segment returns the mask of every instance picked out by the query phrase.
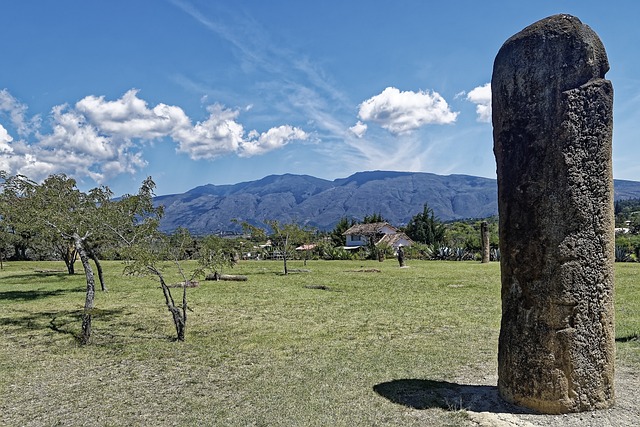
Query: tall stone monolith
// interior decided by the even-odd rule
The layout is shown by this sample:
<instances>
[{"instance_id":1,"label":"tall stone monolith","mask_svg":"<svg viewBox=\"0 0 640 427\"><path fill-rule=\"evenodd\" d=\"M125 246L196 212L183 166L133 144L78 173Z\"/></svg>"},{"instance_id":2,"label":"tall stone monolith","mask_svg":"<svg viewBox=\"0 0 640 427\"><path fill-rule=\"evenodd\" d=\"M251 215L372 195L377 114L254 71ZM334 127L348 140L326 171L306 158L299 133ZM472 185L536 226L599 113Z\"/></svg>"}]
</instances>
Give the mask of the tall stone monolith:
<instances>
[{"instance_id":1,"label":"tall stone monolith","mask_svg":"<svg viewBox=\"0 0 640 427\"><path fill-rule=\"evenodd\" d=\"M604 47L596 33L572 15L555 15L533 24L507 40L495 58L492 80L492 114L498 185L502 289L502 317L499 341L499 392L507 401L545 413L575 412L610 407L614 400L614 366L615 348L613 294L614 231L612 161L611 157L613 88L604 75L610 68Z\"/></svg>"},{"instance_id":2,"label":"tall stone monolith","mask_svg":"<svg viewBox=\"0 0 640 427\"><path fill-rule=\"evenodd\" d=\"M481 223L481 251L482 255L481 260L482 263L490 263L490 233L488 223L486 220Z\"/></svg>"}]
</instances>

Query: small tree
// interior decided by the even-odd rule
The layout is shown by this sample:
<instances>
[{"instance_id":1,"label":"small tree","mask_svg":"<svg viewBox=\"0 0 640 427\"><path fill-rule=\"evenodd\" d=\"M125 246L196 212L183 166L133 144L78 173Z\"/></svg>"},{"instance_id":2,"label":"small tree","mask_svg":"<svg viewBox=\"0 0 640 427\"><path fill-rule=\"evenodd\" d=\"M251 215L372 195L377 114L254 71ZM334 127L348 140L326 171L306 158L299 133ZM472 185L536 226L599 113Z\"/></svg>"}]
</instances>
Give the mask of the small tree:
<instances>
[{"instance_id":1,"label":"small tree","mask_svg":"<svg viewBox=\"0 0 640 427\"><path fill-rule=\"evenodd\" d=\"M233 267L234 263L234 252L235 248L228 246L226 240L214 235L207 235L200 243L197 259L202 268L210 269L213 273L214 280L219 280L223 273L223 269L226 267Z\"/></svg>"},{"instance_id":2,"label":"small tree","mask_svg":"<svg viewBox=\"0 0 640 427\"><path fill-rule=\"evenodd\" d=\"M112 192L106 187L97 187L85 193L77 189L75 180L60 174L50 176L40 185L21 176L7 177L3 194L3 205L9 205L10 217L16 218L15 212L20 212L20 219L13 220L14 226L46 240L63 242L66 247L72 246L81 261L86 276L86 288L84 309L82 315L82 330L80 338L81 343L85 344L90 341L95 292L95 278L89 260L93 259L100 272L100 266L92 246L100 239L108 240L114 246L120 245L142 226L158 227L155 215L160 213L152 207L150 188L155 185L149 178L144 182L139 195L135 197L125 197L118 201L111 201Z\"/></svg>"},{"instance_id":3,"label":"small tree","mask_svg":"<svg viewBox=\"0 0 640 427\"><path fill-rule=\"evenodd\" d=\"M289 254L293 254L296 246L301 243L308 242L313 231L307 227L301 227L295 223L280 224L277 220L269 220L265 222L272 230L271 240L274 250L278 251L282 254L283 258L284 274L287 275L288 273L287 261L289 257Z\"/></svg>"},{"instance_id":4,"label":"small tree","mask_svg":"<svg viewBox=\"0 0 640 427\"><path fill-rule=\"evenodd\" d=\"M193 239L186 229L180 229L175 231L170 238L157 232L147 234L136 240L135 244L131 246L129 252L131 259L125 269L125 273L131 274L144 275L150 274L156 277L159 281L167 308L171 314L176 331L176 340L184 341L186 332L188 307L187 300L187 288L194 283L195 279L204 275L207 269L216 269L219 265L216 256L212 256L209 250L212 246L206 237L199 251L195 256L198 262L195 268L188 272L183 268L182 263L193 244ZM176 304L169 287L166 282L166 276L172 271L177 271L182 278L182 304Z\"/></svg>"},{"instance_id":5,"label":"small tree","mask_svg":"<svg viewBox=\"0 0 640 427\"><path fill-rule=\"evenodd\" d=\"M177 242L178 246L173 246L167 237L157 232L152 235L141 236L134 245L130 247L128 252L132 258L124 270L125 274L144 275L151 274L158 279L162 290L166 306L171 314L176 331L176 337L178 341L184 341L187 322L187 288L201 271L200 269L195 269L188 278L181 266L180 262L184 255L187 239ZM183 279L182 286L182 303L177 306L165 279L166 273L164 259L171 259L171 265L178 270ZM178 240L174 238L174 243Z\"/></svg>"}]
</instances>

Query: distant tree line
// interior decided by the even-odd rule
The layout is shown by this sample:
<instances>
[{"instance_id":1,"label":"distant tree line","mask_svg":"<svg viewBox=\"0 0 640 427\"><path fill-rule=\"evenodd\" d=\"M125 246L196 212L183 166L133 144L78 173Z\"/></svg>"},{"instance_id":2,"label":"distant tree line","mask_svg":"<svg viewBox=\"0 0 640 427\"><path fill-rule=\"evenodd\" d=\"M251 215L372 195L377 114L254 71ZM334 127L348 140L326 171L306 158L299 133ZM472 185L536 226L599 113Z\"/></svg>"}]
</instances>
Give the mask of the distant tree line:
<instances>
[{"instance_id":1,"label":"distant tree line","mask_svg":"<svg viewBox=\"0 0 640 427\"><path fill-rule=\"evenodd\" d=\"M614 206L616 230L616 236L615 259L619 262L637 262L640 258L640 199L636 199L617 200Z\"/></svg>"}]
</instances>

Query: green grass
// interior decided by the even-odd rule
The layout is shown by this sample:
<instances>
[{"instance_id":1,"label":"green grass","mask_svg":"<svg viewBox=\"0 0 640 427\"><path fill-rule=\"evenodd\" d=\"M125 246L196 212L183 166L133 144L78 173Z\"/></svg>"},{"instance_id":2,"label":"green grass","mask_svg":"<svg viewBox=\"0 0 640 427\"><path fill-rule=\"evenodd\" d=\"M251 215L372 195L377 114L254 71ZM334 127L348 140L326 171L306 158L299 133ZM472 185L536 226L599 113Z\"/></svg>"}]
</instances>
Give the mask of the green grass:
<instances>
[{"instance_id":1,"label":"green grass","mask_svg":"<svg viewBox=\"0 0 640 427\"><path fill-rule=\"evenodd\" d=\"M175 331L157 283L150 279L123 277L121 263L105 263L109 292L97 292L91 345L79 346L80 315L84 302L84 275L34 273L36 269L63 269L63 263L8 263L0 273L0 326L3 332L0 348L0 424L11 426L143 425L280 426L471 426L464 411L448 410L446 402L424 401L416 406L397 389L399 399L377 392L395 384L480 384L496 375L500 308L499 264L408 261L409 268L400 269L394 260L383 262L309 261L310 272L279 276L282 265L276 262L241 262L231 273L248 275L248 282L201 282L201 287L187 290L190 307L185 343L174 342ZM638 286L640 264L616 264L616 316L619 363L640 368L640 290ZM291 268L303 268L302 263L293 262ZM359 272L363 269L377 269L381 272Z\"/></svg>"}]
</instances>

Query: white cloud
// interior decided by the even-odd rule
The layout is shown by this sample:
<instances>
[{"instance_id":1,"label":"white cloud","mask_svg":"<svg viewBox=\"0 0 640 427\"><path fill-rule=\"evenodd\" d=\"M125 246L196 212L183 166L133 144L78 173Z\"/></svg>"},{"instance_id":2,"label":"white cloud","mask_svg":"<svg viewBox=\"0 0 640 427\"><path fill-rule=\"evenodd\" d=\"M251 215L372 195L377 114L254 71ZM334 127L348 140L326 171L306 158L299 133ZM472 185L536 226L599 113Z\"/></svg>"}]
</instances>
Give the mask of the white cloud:
<instances>
[{"instance_id":1,"label":"white cloud","mask_svg":"<svg viewBox=\"0 0 640 427\"><path fill-rule=\"evenodd\" d=\"M428 124L446 124L455 122L458 113L450 110L446 101L438 93L422 91L417 92L403 91L393 87L388 87L381 93L361 103L358 116L363 121L371 121L395 134L400 134L410 132Z\"/></svg>"},{"instance_id":2,"label":"white cloud","mask_svg":"<svg viewBox=\"0 0 640 427\"><path fill-rule=\"evenodd\" d=\"M85 116L89 122L96 126L104 133L124 138L138 138L150 140L164 137L171 134L174 130L190 126L190 120L181 108L160 103L152 109L148 109L147 102L137 97L138 90L132 89L125 93L120 99L113 101L105 101L103 97L88 96L79 101L75 107L77 111Z\"/></svg>"},{"instance_id":3,"label":"white cloud","mask_svg":"<svg viewBox=\"0 0 640 427\"><path fill-rule=\"evenodd\" d=\"M198 123L194 126L189 125L175 129L170 135L179 143L178 151L186 153L194 160L201 159L211 159L225 154L237 152L244 137L244 129L242 125L236 122L239 112L235 110L226 109L219 104L215 104L206 108L210 114L207 120Z\"/></svg>"},{"instance_id":4,"label":"white cloud","mask_svg":"<svg viewBox=\"0 0 640 427\"><path fill-rule=\"evenodd\" d=\"M177 143L177 151L188 154L191 159L212 159L222 155L233 154L243 157L258 155L280 148L295 140L306 140L309 135L301 129L287 125L272 128L261 134L253 130L246 135L243 126L237 120L239 112L217 104L208 107L209 118L193 125L191 120L181 108L161 103L153 107L148 106L147 102L137 96L138 91L132 88L119 99L108 101L103 97L88 96L77 102L75 106L59 105L52 108L50 116L51 131L45 134L37 133L33 141L14 141L5 127L0 124L0 168L11 173L22 173L37 181L52 173L64 172L77 177L89 177L99 183L120 174L136 172L147 164L142 155L143 142L167 138ZM18 111L15 116L14 127L28 123L23 113L27 110L5 90L0 93L0 111Z\"/></svg>"},{"instance_id":5,"label":"white cloud","mask_svg":"<svg viewBox=\"0 0 640 427\"><path fill-rule=\"evenodd\" d=\"M304 140L308 139L309 135L301 129L287 125L276 127L268 130L268 131L258 135L257 131L252 131L249 135L250 139L242 142L240 148L239 156L246 157L263 154L270 151L283 147L293 140Z\"/></svg>"},{"instance_id":6,"label":"white cloud","mask_svg":"<svg viewBox=\"0 0 640 427\"><path fill-rule=\"evenodd\" d=\"M0 90L0 112L8 113L13 126L20 136L24 136L33 132L39 126L39 116L33 117L30 121L26 119L27 106L23 104L10 94L7 89Z\"/></svg>"},{"instance_id":7,"label":"white cloud","mask_svg":"<svg viewBox=\"0 0 640 427\"><path fill-rule=\"evenodd\" d=\"M366 132L368 127L368 126L360 121L358 121L355 125L349 128L350 131L358 138L362 138Z\"/></svg>"},{"instance_id":8,"label":"white cloud","mask_svg":"<svg viewBox=\"0 0 640 427\"><path fill-rule=\"evenodd\" d=\"M489 82L483 85L476 87L467 94L466 99L471 102L476 104L477 121L491 123L491 86Z\"/></svg>"},{"instance_id":9,"label":"white cloud","mask_svg":"<svg viewBox=\"0 0 640 427\"><path fill-rule=\"evenodd\" d=\"M0 124L0 152L3 151L8 151L9 147L8 143L12 141L13 141L13 139L6 129ZM1 148L3 147L8 147L5 149Z\"/></svg>"},{"instance_id":10,"label":"white cloud","mask_svg":"<svg viewBox=\"0 0 640 427\"><path fill-rule=\"evenodd\" d=\"M67 106L63 105L52 108L52 133L41 136L37 144L31 144L31 154L37 162L47 163L68 173L78 176L87 176L100 183L107 179L123 173L133 173L146 164L141 158L137 148L130 140L105 132L97 126L89 122L87 116L76 109L71 109Z\"/></svg>"},{"instance_id":11,"label":"white cloud","mask_svg":"<svg viewBox=\"0 0 640 427\"><path fill-rule=\"evenodd\" d=\"M11 170L9 161L13 156L14 151L9 143L14 140L9 134L5 128L0 124L0 170L7 171Z\"/></svg>"}]
</instances>

